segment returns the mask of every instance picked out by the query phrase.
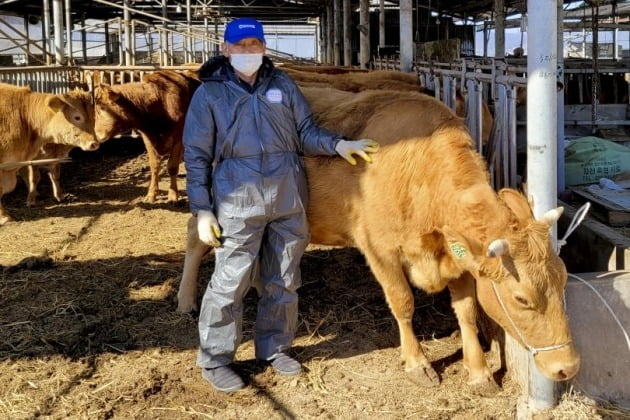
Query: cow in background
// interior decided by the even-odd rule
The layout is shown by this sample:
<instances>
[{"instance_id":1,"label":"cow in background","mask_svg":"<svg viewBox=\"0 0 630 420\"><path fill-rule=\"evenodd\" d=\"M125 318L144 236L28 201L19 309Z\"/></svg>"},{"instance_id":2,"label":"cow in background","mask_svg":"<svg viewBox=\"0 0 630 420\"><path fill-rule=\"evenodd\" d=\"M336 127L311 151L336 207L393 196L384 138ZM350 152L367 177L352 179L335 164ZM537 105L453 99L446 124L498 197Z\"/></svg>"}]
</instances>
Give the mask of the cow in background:
<instances>
[{"instance_id":1,"label":"cow in background","mask_svg":"<svg viewBox=\"0 0 630 420\"><path fill-rule=\"evenodd\" d=\"M329 108L336 105L345 98L333 89L349 92L362 92L366 90L393 90L407 92L420 92L434 97L434 92L421 87L417 74L404 73L396 71L374 71L366 73L350 73L335 74L325 73L321 74L314 71L294 70L290 67L285 70L295 81L302 90L309 89L305 95L312 103L316 104L313 112L317 114L316 109L325 109L328 103ZM487 104L482 102L482 140L484 145L488 143L493 127L494 119ZM456 95L455 113L461 117L466 117L466 105L465 98L459 90ZM316 88L327 89L317 93Z\"/></svg>"},{"instance_id":2,"label":"cow in background","mask_svg":"<svg viewBox=\"0 0 630 420\"><path fill-rule=\"evenodd\" d=\"M27 88L4 84L0 84L0 150L0 163L6 163L33 160L45 144L50 143L81 147L84 151L93 151L98 149L99 145L94 132L94 115L91 97L89 93L75 90L65 94L52 94L32 92ZM14 190L17 180L16 175L18 168L6 170L0 169L0 197ZM7 223L11 218L0 202L0 225Z\"/></svg>"},{"instance_id":3,"label":"cow in background","mask_svg":"<svg viewBox=\"0 0 630 420\"><path fill-rule=\"evenodd\" d=\"M95 131L98 139L103 140L136 129L141 136L147 151L150 169L150 184L144 201L154 202L158 194L159 175L161 159L168 156L167 168L170 179L170 184L167 197L169 202L178 201L177 177L183 154L182 134L185 117L190 100L200 81L189 72L181 73L165 69L145 76L142 82L129 83L115 86L101 85L94 89L95 105Z\"/></svg>"},{"instance_id":4,"label":"cow in background","mask_svg":"<svg viewBox=\"0 0 630 420\"><path fill-rule=\"evenodd\" d=\"M60 203L72 197L72 195L63 193L60 182L61 168L61 163L52 163L45 165L40 165L36 166L30 165L20 171L28 189L27 202L26 200L27 207L31 207L36 204L38 195L37 188L41 179L40 168L46 171L48 177L51 183L52 187L53 196L56 201ZM49 143L42 146L35 159L58 159L68 157L70 152L75 147L61 144Z\"/></svg>"}]
</instances>

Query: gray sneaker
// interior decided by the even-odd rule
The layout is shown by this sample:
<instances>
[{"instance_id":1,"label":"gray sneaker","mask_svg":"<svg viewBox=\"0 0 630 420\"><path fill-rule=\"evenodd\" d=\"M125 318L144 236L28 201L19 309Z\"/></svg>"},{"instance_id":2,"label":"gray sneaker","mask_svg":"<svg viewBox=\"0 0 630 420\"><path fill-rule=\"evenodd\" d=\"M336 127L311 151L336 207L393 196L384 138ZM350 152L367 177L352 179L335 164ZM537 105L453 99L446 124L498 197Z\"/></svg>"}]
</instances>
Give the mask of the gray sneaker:
<instances>
[{"instance_id":1,"label":"gray sneaker","mask_svg":"<svg viewBox=\"0 0 630 420\"><path fill-rule=\"evenodd\" d=\"M296 360L292 358L284 353L278 353L271 361L271 365L275 371L281 375L288 376L293 376L299 374L302 370L301 364Z\"/></svg>"},{"instance_id":2,"label":"gray sneaker","mask_svg":"<svg viewBox=\"0 0 630 420\"><path fill-rule=\"evenodd\" d=\"M239 375L229 366L222 366L215 368L202 368L202 377L208 381L216 390L224 392L233 392L241 389L245 387L245 384Z\"/></svg>"}]
</instances>

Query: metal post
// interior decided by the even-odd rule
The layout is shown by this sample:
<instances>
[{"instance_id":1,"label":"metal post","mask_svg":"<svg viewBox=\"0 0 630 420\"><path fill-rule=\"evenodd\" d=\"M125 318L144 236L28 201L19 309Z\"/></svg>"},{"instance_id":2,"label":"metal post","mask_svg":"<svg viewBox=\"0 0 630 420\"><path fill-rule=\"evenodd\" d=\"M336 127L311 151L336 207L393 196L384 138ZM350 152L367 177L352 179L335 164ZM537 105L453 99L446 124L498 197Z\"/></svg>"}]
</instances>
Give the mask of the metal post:
<instances>
[{"instance_id":1,"label":"metal post","mask_svg":"<svg viewBox=\"0 0 630 420\"><path fill-rule=\"evenodd\" d=\"M329 3L326 8L326 32L325 36L326 44L326 61L328 64L332 64L334 59L334 32L333 30L334 24L333 7L331 3Z\"/></svg>"},{"instance_id":2,"label":"metal post","mask_svg":"<svg viewBox=\"0 0 630 420\"><path fill-rule=\"evenodd\" d=\"M43 16L42 23L42 47L45 58L46 64L49 65L51 64L51 55L49 54L50 48L50 7L49 0L43 0L42 7L42 12Z\"/></svg>"},{"instance_id":3,"label":"metal post","mask_svg":"<svg viewBox=\"0 0 630 420\"><path fill-rule=\"evenodd\" d=\"M505 15L504 0L495 0L494 4L495 10L495 51L494 58L505 58Z\"/></svg>"},{"instance_id":4,"label":"metal post","mask_svg":"<svg viewBox=\"0 0 630 420\"><path fill-rule=\"evenodd\" d=\"M131 65L136 65L136 37L135 20L131 20Z\"/></svg>"},{"instance_id":5,"label":"metal post","mask_svg":"<svg viewBox=\"0 0 630 420\"><path fill-rule=\"evenodd\" d=\"M26 47L26 65L29 65L30 61L30 42L31 44L29 29L28 14L25 14L23 18L24 22L25 32L26 37L25 38L26 44L25 49Z\"/></svg>"},{"instance_id":6,"label":"metal post","mask_svg":"<svg viewBox=\"0 0 630 420\"><path fill-rule=\"evenodd\" d=\"M344 66L352 66L352 58L351 17L351 0L343 0L343 42L344 58L343 62Z\"/></svg>"},{"instance_id":7,"label":"metal post","mask_svg":"<svg viewBox=\"0 0 630 420\"><path fill-rule=\"evenodd\" d=\"M209 49L208 40L209 36L208 19L206 15L204 15L204 38L202 43L203 47L203 53L202 51L203 60L204 62L208 60L209 56Z\"/></svg>"},{"instance_id":8,"label":"metal post","mask_svg":"<svg viewBox=\"0 0 630 420\"><path fill-rule=\"evenodd\" d=\"M63 32L63 5L62 0L53 0L53 19L54 41L55 60L55 64L60 65L64 64Z\"/></svg>"},{"instance_id":9,"label":"metal post","mask_svg":"<svg viewBox=\"0 0 630 420\"><path fill-rule=\"evenodd\" d=\"M81 41L82 49L83 65L87 65L87 36L85 28L85 13L83 13L81 19Z\"/></svg>"},{"instance_id":10,"label":"metal post","mask_svg":"<svg viewBox=\"0 0 630 420\"><path fill-rule=\"evenodd\" d=\"M192 27L191 0L186 0L186 13L187 27L186 50L186 60L189 64L195 62L193 46Z\"/></svg>"},{"instance_id":11,"label":"metal post","mask_svg":"<svg viewBox=\"0 0 630 420\"><path fill-rule=\"evenodd\" d=\"M359 37L360 39L360 67L364 69L368 67L370 56L370 33L369 10L369 0L360 0L360 23L359 27L360 33Z\"/></svg>"},{"instance_id":12,"label":"metal post","mask_svg":"<svg viewBox=\"0 0 630 420\"><path fill-rule=\"evenodd\" d=\"M162 28L163 28L160 34L160 48L161 54L160 65L167 65L168 61L168 38L166 28L167 30L167 21L166 23L167 15L167 0L162 0L162 17L164 18Z\"/></svg>"},{"instance_id":13,"label":"metal post","mask_svg":"<svg viewBox=\"0 0 630 420\"><path fill-rule=\"evenodd\" d=\"M336 67L340 65L341 36L340 32L341 16L341 5L340 0L334 0L333 3L333 63Z\"/></svg>"},{"instance_id":14,"label":"metal post","mask_svg":"<svg viewBox=\"0 0 630 420\"><path fill-rule=\"evenodd\" d=\"M558 175L557 186L558 192L564 192L565 188L564 141L564 96L565 92L564 87L564 60L563 17L563 0L557 0L557 32L558 36L557 55L557 81L558 85L557 94L557 177Z\"/></svg>"},{"instance_id":15,"label":"metal post","mask_svg":"<svg viewBox=\"0 0 630 420\"><path fill-rule=\"evenodd\" d=\"M385 17L384 0L379 0L379 46L383 48L386 44L385 27Z\"/></svg>"},{"instance_id":16,"label":"metal post","mask_svg":"<svg viewBox=\"0 0 630 420\"><path fill-rule=\"evenodd\" d=\"M220 39L219 35L218 24L218 17L215 17L214 20L214 32L215 38L216 40ZM215 42L214 45L214 55L219 55L220 52L219 43Z\"/></svg>"},{"instance_id":17,"label":"metal post","mask_svg":"<svg viewBox=\"0 0 630 420\"><path fill-rule=\"evenodd\" d=\"M400 70L403 72L411 72L413 67L413 16L412 18L413 9L412 0L400 0Z\"/></svg>"},{"instance_id":18,"label":"metal post","mask_svg":"<svg viewBox=\"0 0 630 420\"><path fill-rule=\"evenodd\" d=\"M65 11L66 33L66 53L70 65L73 61L73 56L72 33L72 28L73 26L71 12L71 0L65 0Z\"/></svg>"},{"instance_id":19,"label":"metal post","mask_svg":"<svg viewBox=\"0 0 630 420\"><path fill-rule=\"evenodd\" d=\"M540 217L547 211L557 206L557 102L556 79L558 46L557 23L557 0L527 0L528 17L528 40L527 71L528 75L527 98L527 173L528 193L534 201L534 216ZM536 368L532 353L528 352L528 373L527 406L529 411L535 412L552 407L555 403L554 386L552 381L542 375ZM554 247L557 240L555 225L551 230ZM520 352L526 352L521 347Z\"/></svg>"},{"instance_id":20,"label":"metal post","mask_svg":"<svg viewBox=\"0 0 630 420\"><path fill-rule=\"evenodd\" d=\"M125 42L124 40L125 59L124 64L128 66L132 64L132 37L130 23L130 0L124 0L123 6L124 6L123 16L124 22L124 30Z\"/></svg>"},{"instance_id":21,"label":"metal post","mask_svg":"<svg viewBox=\"0 0 630 420\"><path fill-rule=\"evenodd\" d=\"M104 25L104 43L105 41L106 64L111 64L111 49L109 33L109 26L108 22L105 22Z\"/></svg>"}]
</instances>

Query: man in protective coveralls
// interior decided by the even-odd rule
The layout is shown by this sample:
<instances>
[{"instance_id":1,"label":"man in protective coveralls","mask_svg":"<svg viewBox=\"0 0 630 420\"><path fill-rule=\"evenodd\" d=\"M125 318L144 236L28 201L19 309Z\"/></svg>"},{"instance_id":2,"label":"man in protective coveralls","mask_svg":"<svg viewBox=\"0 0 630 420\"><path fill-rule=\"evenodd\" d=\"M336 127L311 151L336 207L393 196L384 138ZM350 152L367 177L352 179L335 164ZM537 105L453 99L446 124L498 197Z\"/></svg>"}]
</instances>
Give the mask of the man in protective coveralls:
<instances>
[{"instance_id":1,"label":"man in protective coveralls","mask_svg":"<svg viewBox=\"0 0 630 420\"><path fill-rule=\"evenodd\" d=\"M281 375L297 375L301 370L301 364L286 353L293 341L297 324L298 297L297 290L300 285L300 259L309 241L309 231L305 212L307 203L307 179L301 155L340 155L355 165L353 153L370 162L369 154L377 151L379 145L371 140L350 141L315 125L307 102L294 82L264 55L266 45L262 24L254 19L240 18L226 24L222 54L209 60L198 70L202 83L193 96L187 113L183 137L188 196L192 213L196 216L200 240L215 247L215 269L202 301L199 319L200 348L197 363L202 369L202 376L220 391L229 392L243 388L245 384L232 365L236 349L242 338L243 299L259 270L261 288L254 330L255 356L259 360L269 364Z\"/></svg>"}]
</instances>

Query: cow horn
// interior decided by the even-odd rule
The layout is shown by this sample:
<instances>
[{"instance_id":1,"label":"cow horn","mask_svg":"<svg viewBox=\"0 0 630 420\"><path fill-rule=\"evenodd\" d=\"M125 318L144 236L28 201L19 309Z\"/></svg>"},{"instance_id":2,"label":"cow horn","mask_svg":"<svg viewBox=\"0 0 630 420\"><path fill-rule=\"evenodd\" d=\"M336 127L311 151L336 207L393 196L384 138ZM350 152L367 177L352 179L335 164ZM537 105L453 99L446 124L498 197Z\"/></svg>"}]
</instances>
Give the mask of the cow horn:
<instances>
[{"instance_id":1,"label":"cow horn","mask_svg":"<svg viewBox=\"0 0 630 420\"><path fill-rule=\"evenodd\" d=\"M487 250L487 256L491 258L499 257L507 253L509 249L509 245L507 240L503 239L497 239L490 243Z\"/></svg>"},{"instance_id":2,"label":"cow horn","mask_svg":"<svg viewBox=\"0 0 630 420\"><path fill-rule=\"evenodd\" d=\"M544 222L550 226L553 226L559 219L563 212L564 208L562 207L558 207L556 208L548 211L544 214L542 216L539 220L543 222Z\"/></svg>"}]
</instances>

